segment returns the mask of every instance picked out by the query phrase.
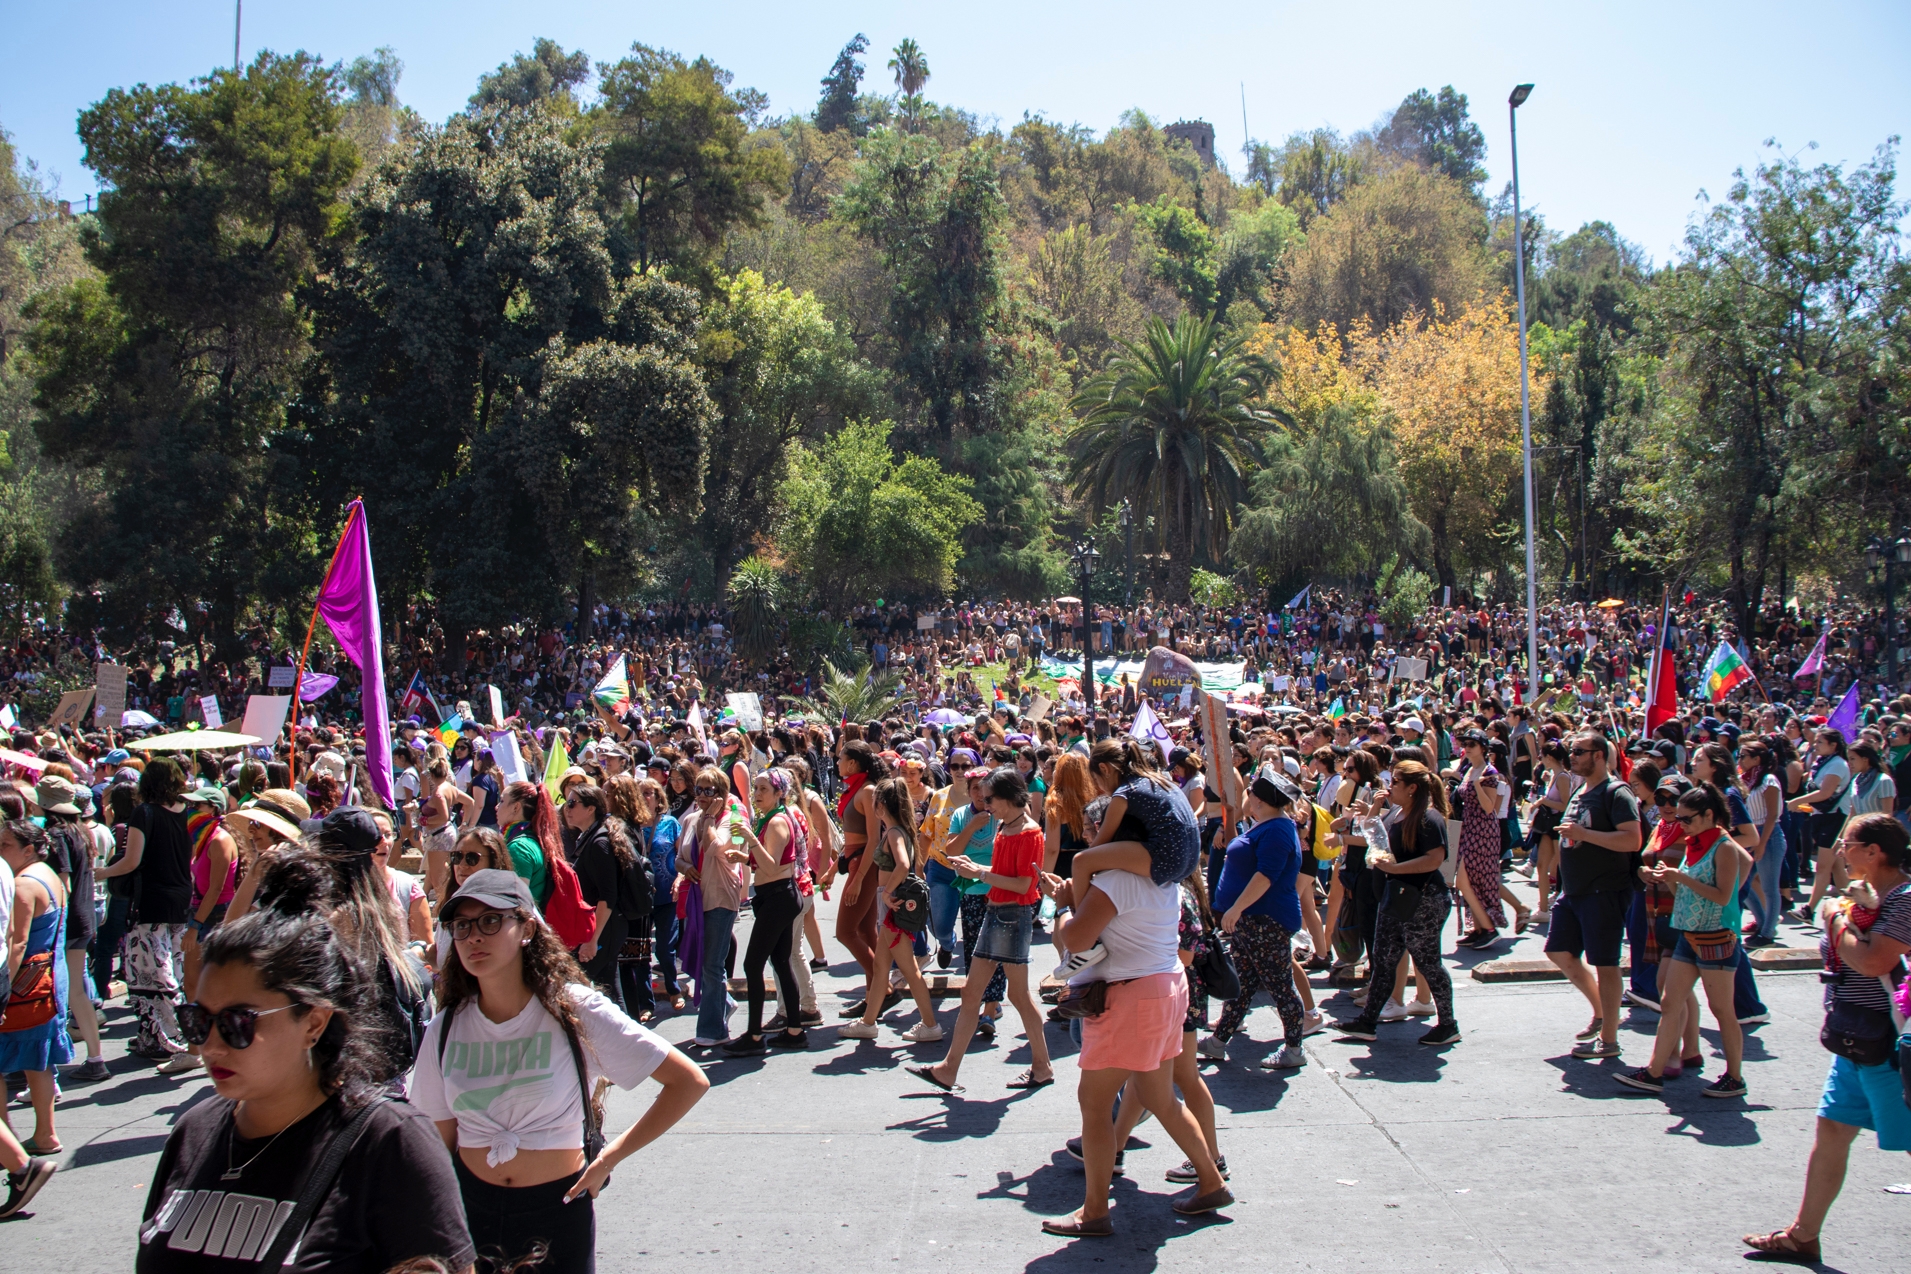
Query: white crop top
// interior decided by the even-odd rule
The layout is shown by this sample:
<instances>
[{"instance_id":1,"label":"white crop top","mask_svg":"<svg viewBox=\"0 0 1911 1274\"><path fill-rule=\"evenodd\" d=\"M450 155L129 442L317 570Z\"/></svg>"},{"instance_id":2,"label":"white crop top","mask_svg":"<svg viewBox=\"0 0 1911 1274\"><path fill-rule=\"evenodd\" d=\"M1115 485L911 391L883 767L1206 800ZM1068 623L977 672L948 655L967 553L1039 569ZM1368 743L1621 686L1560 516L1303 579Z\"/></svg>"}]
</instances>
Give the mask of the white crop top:
<instances>
[{"instance_id":1,"label":"white crop top","mask_svg":"<svg viewBox=\"0 0 1911 1274\"><path fill-rule=\"evenodd\" d=\"M487 1162L494 1167L513 1158L519 1150L582 1149L584 1107L570 1047L562 1027L535 997L511 1020L497 1024L486 1018L474 1000L465 1002L454 1014L440 1069L440 1040L447 1018L442 1011L431 1021L407 1084L407 1100L434 1121L456 1119L460 1147L488 1147ZM567 989L578 1014L584 1065L591 1086L600 1075L622 1088L630 1089L652 1074L668 1054L670 1045L654 1032L630 1019L601 993L575 983Z\"/></svg>"}]
</instances>

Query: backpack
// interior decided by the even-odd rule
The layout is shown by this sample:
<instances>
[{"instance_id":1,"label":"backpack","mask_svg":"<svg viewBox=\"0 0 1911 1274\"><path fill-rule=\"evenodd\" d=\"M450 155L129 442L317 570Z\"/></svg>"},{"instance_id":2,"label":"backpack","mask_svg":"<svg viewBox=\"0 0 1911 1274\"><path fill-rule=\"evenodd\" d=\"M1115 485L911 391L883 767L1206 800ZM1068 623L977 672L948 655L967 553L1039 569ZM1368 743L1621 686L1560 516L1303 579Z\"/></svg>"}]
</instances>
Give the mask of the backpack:
<instances>
[{"instance_id":1,"label":"backpack","mask_svg":"<svg viewBox=\"0 0 1911 1274\"><path fill-rule=\"evenodd\" d=\"M543 908L544 917L566 947L574 949L591 940L596 930L596 912L583 898L580 884L573 867L561 854L548 856L547 866L552 882L551 894Z\"/></svg>"}]
</instances>

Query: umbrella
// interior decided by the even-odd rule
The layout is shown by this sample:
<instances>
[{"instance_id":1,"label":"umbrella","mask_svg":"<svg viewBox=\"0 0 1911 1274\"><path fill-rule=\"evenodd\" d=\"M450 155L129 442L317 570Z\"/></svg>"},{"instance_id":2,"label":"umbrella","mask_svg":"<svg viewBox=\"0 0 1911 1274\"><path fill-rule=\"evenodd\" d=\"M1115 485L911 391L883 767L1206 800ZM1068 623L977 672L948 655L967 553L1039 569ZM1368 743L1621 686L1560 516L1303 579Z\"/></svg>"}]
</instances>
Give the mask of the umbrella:
<instances>
[{"instance_id":1,"label":"umbrella","mask_svg":"<svg viewBox=\"0 0 1911 1274\"><path fill-rule=\"evenodd\" d=\"M1282 703L1284 704L1265 706L1262 710L1273 714L1288 715L1300 714L1305 710L1295 705Z\"/></svg>"},{"instance_id":2,"label":"umbrella","mask_svg":"<svg viewBox=\"0 0 1911 1274\"><path fill-rule=\"evenodd\" d=\"M154 728L159 726L160 722L150 714L140 710L127 710L122 713L121 728Z\"/></svg>"},{"instance_id":3,"label":"umbrella","mask_svg":"<svg viewBox=\"0 0 1911 1274\"><path fill-rule=\"evenodd\" d=\"M43 759L10 749L0 748L0 760L37 774L43 771L49 763Z\"/></svg>"},{"instance_id":4,"label":"umbrella","mask_svg":"<svg viewBox=\"0 0 1911 1274\"><path fill-rule=\"evenodd\" d=\"M1615 598L1608 598L1596 604L1596 607L1602 609L1610 609L1621 608L1627 604L1622 600Z\"/></svg>"},{"instance_id":5,"label":"umbrella","mask_svg":"<svg viewBox=\"0 0 1911 1274\"><path fill-rule=\"evenodd\" d=\"M217 730L193 730L161 735L133 742L130 747L144 751L224 751L261 743L260 736Z\"/></svg>"},{"instance_id":6,"label":"umbrella","mask_svg":"<svg viewBox=\"0 0 1911 1274\"><path fill-rule=\"evenodd\" d=\"M1081 599L1073 596L1063 596L1052 599L1055 604L1064 605L1081 605Z\"/></svg>"},{"instance_id":7,"label":"umbrella","mask_svg":"<svg viewBox=\"0 0 1911 1274\"><path fill-rule=\"evenodd\" d=\"M925 715L922 720L935 725L950 725L967 723L968 718L960 712L949 708L937 708Z\"/></svg>"}]
</instances>

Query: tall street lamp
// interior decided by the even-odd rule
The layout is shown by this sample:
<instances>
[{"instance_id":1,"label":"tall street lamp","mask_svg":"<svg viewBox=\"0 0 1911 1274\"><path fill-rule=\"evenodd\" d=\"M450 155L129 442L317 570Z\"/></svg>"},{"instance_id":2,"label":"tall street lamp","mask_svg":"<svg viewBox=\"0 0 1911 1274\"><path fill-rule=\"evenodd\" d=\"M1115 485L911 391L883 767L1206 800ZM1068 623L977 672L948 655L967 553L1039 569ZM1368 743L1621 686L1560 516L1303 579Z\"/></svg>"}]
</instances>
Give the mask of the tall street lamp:
<instances>
[{"instance_id":1,"label":"tall street lamp","mask_svg":"<svg viewBox=\"0 0 1911 1274\"><path fill-rule=\"evenodd\" d=\"M1090 579L1100 560L1092 539L1084 537L1073 545L1073 555L1080 579L1081 643L1083 659L1082 689L1087 706L1087 731L1091 747L1093 743L1096 700L1092 653L1090 649Z\"/></svg>"},{"instance_id":2,"label":"tall street lamp","mask_svg":"<svg viewBox=\"0 0 1911 1274\"><path fill-rule=\"evenodd\" d=\"M1535 553L1533 455L1531 435L1527 324L1524 306L1524 270L1523 231L1517 161L1516 111L1530 96L1534 86L1530 83L1516 86L1509 97L1509 134L1511 149L1515 229L1516 297L1521 378L1521 415L1523 459L1527 612L1527 702L1531 702L1537 692L1536 557Z\"/></svg>"},{"instance_id":3,"label":"tall street lamp","mask_svg":"<svg viewBox=\"0 0 1911 1274\"><path fill-rule=\"evenodd\" d=\"M1134 519L1131 501L1124 496L1119 507L1119 521L1124 534L1125 552L1125 607L1133 607L1134 566L1132 536Z\"/></svg>"},{"instance_id":4,"label":"tall street lamp","mask_svg":"<svg viewBox=\"0 0 1911 1274\"><path fill-rule=\"evenodd\" d=\"M1911 529L1903 529L1895 539L1889 540L1874 535L1865 543L1865 554L1869 565L1874 569L1882 566L1884 594L1884 619L1886 631L1886 682L1895 690L1898 683L1898 645L1895 620L1894 601L1895 586L1894 567L1911 565Z\"/></svg>"}]
</instances>

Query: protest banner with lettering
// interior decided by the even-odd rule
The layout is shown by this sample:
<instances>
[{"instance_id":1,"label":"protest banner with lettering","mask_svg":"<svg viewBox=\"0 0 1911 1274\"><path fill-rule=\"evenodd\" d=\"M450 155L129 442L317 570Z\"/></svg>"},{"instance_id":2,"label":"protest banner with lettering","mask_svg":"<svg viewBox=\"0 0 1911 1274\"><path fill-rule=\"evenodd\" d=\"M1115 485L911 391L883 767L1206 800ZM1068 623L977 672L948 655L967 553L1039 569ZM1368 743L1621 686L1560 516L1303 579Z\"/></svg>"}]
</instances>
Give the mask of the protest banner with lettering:
<instances>
[{"instance_id":1,"label":"protest banner with lettering","mask_svg":"<svg viewBox=\"0 0 1911 1274\"><path fill-rule=\"evenodd\" d=\"M125 667L108 662L100 662L96 666L94 717L96 721L104 721L112 725L117 725L125 708L128 671Z\"/></svg>"},{"instance_id":2,"label":"protest banner with lettering","mask_svg":"<svg viewBox=\"0 0 1911 1274\"><path fill-rule=\"evenodd\" d=\"M213 695L200 697L199 702L204 722L208 728L218 728L223 724L223 720L217 697Z\"/></svg>"},{"instance_id":3,"label":"protest banner with lettering","mask_svg":"<svg viewBox=\"0 0 1911 1274\"><path fill-rule=\"evenodd\" d=\"M83 689L67 691L63 694L48 722L49 727L56 729L67 727L78 728L85 719L86 711L95 696L95 688L89 687Z\"/></svg>"}]
</instances>

